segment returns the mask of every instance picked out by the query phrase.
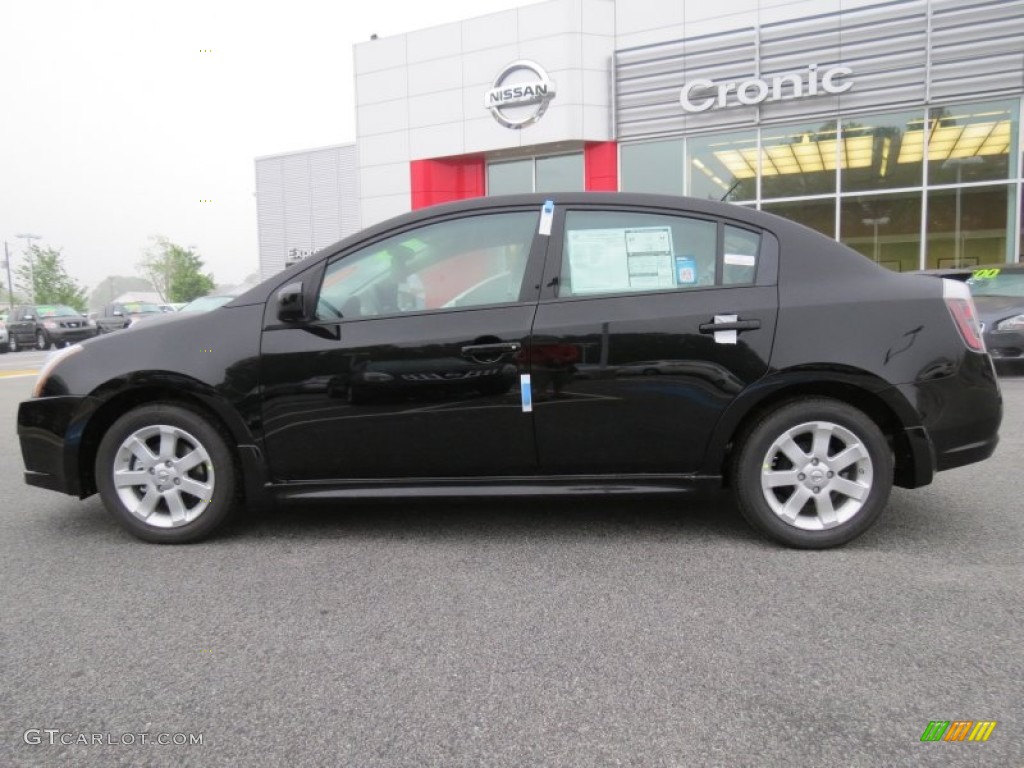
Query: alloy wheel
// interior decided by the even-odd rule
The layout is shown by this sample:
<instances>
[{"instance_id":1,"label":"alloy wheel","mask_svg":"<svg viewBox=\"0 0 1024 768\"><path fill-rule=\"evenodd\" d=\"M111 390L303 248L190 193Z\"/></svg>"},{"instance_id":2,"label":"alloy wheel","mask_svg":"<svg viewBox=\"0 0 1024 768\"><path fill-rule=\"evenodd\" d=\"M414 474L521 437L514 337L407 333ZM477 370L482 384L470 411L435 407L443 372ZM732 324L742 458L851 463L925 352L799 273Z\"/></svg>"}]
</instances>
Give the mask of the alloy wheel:
<instances>
[{"instance_id":1,"label":"alloy wheel","mask_svg":"<svg viewBox=\"0 0 1024 768\"><path fill-rule=\"evenodd\" d=\"M849 429L830 421L813 421L799 424L785 431L775 439L764 456L761 474L761 488L765 501L776 516L790 526L809 531L827 530L847 522L861 510L871 491L874 477L874 467L868 450L861 439Z\"/></svg>"},{"instance_id":2,"label":"alloy wheel","mask_svg":"<svg viewBox=\"0 0 1024 768\"><path fill-rule=\"evenodd\" d=\"M122 504L137 519L155 528L173 528L185 525L197 519L209 507L215 488L215 475L210 454L198 439L181 428L164 424L155 424L138 429L125 438L116 452L113 464L113 485Z\"/></svg>"}]
</instances>

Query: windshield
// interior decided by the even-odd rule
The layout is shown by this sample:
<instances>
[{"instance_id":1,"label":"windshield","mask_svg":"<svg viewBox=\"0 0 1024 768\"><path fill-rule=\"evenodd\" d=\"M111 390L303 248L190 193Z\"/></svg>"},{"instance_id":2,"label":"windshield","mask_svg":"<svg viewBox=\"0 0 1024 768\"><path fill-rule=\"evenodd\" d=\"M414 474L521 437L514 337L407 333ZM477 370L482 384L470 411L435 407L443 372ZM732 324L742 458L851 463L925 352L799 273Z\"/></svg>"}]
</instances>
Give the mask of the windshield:
<instances>
[{"instance_id":1,"label":"windshield","mask_svg":"<svg viewBox=\"0 0 1024 768\"><path fill-rule=\"evenodd\" d=\"M52 317L77 316L79 313L70 307L63 305L40 305L36 307L37 311L37 316L41 318Z\"/></svg>"},{"instance_id":2,"label":"windshield","mask_svg":"<svg viewBox=\"0 0 1024 768\"><path fill-rule=\"evenodd\" d=\"M1010 272L997 268L976 270L967 282L973 296L993 296L1024 297L1024 272Z\"/></svg>"},{"instance_id":3,"label":"windshield","mask_svg":"<svg viewBox=\"0 0 1024 768\"><path fill-rule=\"evenodd\" d=\"M126 302L124 305L124 311L130 314L158 313L162 311L156 304L144 302Z\"/></svg>"},{"instance_id":4,"label":"windshield","mask_svg":"<svg viewBox=\"0 0 1024 768\"><path fill-rule=\"evenodd\" d=\"M187 304L178 311L183 312L206 312L218 308L231 301L236 297L232 296L206 296L198 298Z\"/></svg>"}]
</instances>

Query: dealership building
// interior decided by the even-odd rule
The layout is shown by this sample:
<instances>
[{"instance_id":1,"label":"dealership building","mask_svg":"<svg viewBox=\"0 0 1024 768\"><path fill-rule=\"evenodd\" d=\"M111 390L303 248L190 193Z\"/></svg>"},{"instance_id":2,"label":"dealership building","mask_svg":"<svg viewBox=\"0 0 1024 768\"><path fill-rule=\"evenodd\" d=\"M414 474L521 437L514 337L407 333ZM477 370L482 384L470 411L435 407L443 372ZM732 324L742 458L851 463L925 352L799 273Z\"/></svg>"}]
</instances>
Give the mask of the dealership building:
<instances>
[{"instance_id":1,"label":"dealership building","mask_svg":"<svg viewBox=\"0 0 1024 768\"><path fill-rule=\"evenodd\" d=\"M256 160L261 272L266 275L367 225L410 210L462 198L533 191L608 190L656 192L726 201L791 218L838 239L890 269L905 270L1018 261L1022 242L1022 97L1024 93L1024 3L1019 0L785 0L551 0L508 11L363 43L355 47L357 141L352 145L297 152Z\"/></svg>"}]
</instances>

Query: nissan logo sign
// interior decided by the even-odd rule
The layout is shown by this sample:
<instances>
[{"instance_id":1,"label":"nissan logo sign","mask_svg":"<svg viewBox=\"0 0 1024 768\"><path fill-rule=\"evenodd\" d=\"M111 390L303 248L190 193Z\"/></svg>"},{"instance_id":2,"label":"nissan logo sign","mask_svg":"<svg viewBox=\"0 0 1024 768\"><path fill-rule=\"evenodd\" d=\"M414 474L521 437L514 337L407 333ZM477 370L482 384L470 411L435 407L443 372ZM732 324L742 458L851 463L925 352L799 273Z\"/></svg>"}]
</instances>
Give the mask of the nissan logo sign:
<instances>
[{"instance_id":1,"label":"nissan logo sign","mask_svg":"<svg viewBox=\"0 0 1024 768\"><path fill-rule=\"evenodd\" d=\"M854 86L852 80L843 80L854 73L851 68L840 66L832 67L819 72L816 65L810 65L806 72L781 75L766 79L755 78L735 82L715 83L706 79L696 79L685 84L680 94L680 102L684 111L694 113L708 111L713 107L750 106L769 101L778 101L822 94L842 94Z\"/></svg>"},{"instance_id":2,"label":"nissan logo sign","mask_svg":"<svg viewBox=\"0 0 1024 768\"><path fill-rule=\"evenodd\" d=\"M520 129L537 122L544 113L556 92L556 85L548 76L544 69L534 62L526 60L519 60L508 65L497 76L492 87L485 95L485 106L499 123L509 128Z\"/></svg>"}]
</instances>

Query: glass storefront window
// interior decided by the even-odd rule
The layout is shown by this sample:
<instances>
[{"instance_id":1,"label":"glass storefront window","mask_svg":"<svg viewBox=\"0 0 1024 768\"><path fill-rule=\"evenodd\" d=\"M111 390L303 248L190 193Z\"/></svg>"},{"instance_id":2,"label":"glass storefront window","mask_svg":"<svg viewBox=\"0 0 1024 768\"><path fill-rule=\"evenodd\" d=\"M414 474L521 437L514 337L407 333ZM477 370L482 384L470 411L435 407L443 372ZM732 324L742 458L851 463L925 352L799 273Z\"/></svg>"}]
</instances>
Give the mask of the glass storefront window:
<instances>
[{"instance_id":1,"label":"glass storefront window","mask_svg":"<svg viewBox=\"0 0 1024 768\"><path fill-rule=\"evenodd\" d=\"M841 241L879 264L895 271L911 271L919 268L920 255L922 196L920 192L870 195L843 198L841 205Z\"/></svg>"},{"instance_id":2,"label":"glass storefront window","mask_svg":"<svg viewBox=\"0 0 1024 768\"><path fill-rule=\"evenodd\" d=\"M677 195L683 194L683 140L676 140L622 145L620 149L620 187L622 191L658 193Z\"/></svg>"},{"instance_id":3,"label":"glass storefront window","mask_svg":"<svg viewBox=\"0 0 1024 768\"><path fill-rule=\"evenodd\" d=\"M757 199L757 131L738 133L689 139L687 148L689 158L686 171L686 194L698 198L733 202Z\"/></svg>"},{"instance_id":4,"label":"glass storefront window","mask_svg":"<svg viewBox=\"0 0 1024 768\"><path fill-rule=\"evenodd\" d=\"M924 122L922 111L851 118L842 122L842 135L846 160L841 169L841 191L865 191L922 186L923 162L921 151L921 132Z\"/></svg>"},{"instance_id":5,"label":"glass storefront window","mask_svg":"<svg viewBox=\"0 0 1024 768\"><path fill-rule=\"evenodd\" d=\"M1012 166L1017 154L1015 143L1018 132L1018 101L1002 101L952 107L932 108L929 112L928 164L929 185L969 183L976 181L1009 179L1016 176L1018 170ZM905 139L904 146L908 154L913 149ZM919 144L915 152L920 156L921 150Z\"/></svg>"},{"instance_id":6,"label":"glass storefront window","mask_svg":"<svg viewBox=\"0 0 1024 768\"><path fill-rule=\"evenodd\" d=\"M494 163L489 164L487 168L487 195L498 195L524 193L533 192L533 158L527 159Z\"/></svg>"},{"instance_id":7,"label":"glass storefront window","mask_svg":"<svg viewBox=\"0 0 1024 768\"><path fill-rule=\"evenodd\" d=\"M763 199L836 193L836 163L846 163L847 159L837 141L837 130L835 121L830 121L818 126L792 126L765 128L762 132L761 167L761 195Z\"/></svg>"},{"instance_id":8,"label":"glass storefront window","mask_svg":"<svg viewBox=\"0 0 1024 768\"><path fill-rule=\"evenodd\" d=\"M1012 185L940 189L928 192L928 235L926 261L926 268L973 266L1005 262L1007 258L1007 246L1013 210L1016 206L1016 188Z\"/></svg>"},{"instance_id":9,"label":"glass storefront window","mask_svg":"<svg viewBox=\"0 0 1024 768\"><path fill-rule=\"evenodd\" d=\"M584 168L584 157L581 153L536 158L536 186L534 191L541 192L570 191L581 191L585 189Z\"/></svg>"},{"instance_id":10,"label":"glass storefront window","mask_svg":"<svg viewBox=\"0 0 1024 768\"><path fill-rule=\"evenodd\" d=\"M761 210L786 218L814 229L831 238L835 237L835 226L836 202L835 198L817 199L766 203L761 206Z\"/></svg>"}]
</instances>

